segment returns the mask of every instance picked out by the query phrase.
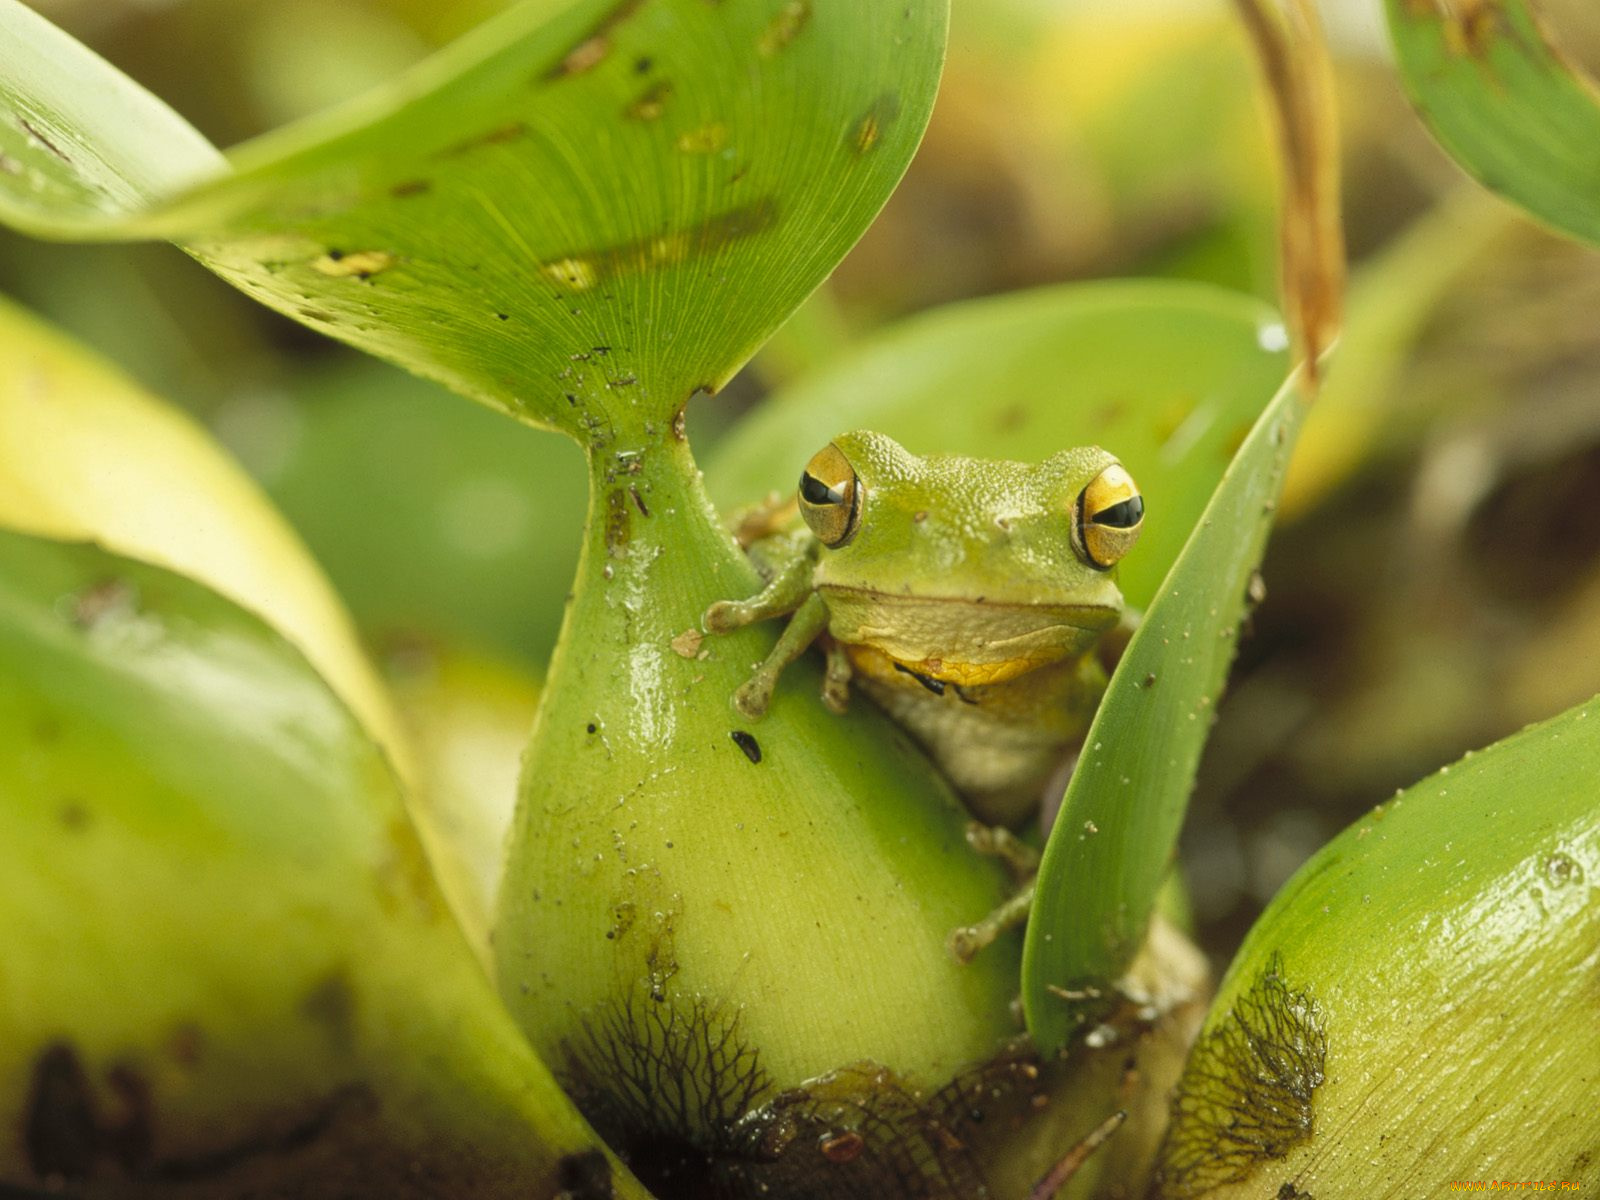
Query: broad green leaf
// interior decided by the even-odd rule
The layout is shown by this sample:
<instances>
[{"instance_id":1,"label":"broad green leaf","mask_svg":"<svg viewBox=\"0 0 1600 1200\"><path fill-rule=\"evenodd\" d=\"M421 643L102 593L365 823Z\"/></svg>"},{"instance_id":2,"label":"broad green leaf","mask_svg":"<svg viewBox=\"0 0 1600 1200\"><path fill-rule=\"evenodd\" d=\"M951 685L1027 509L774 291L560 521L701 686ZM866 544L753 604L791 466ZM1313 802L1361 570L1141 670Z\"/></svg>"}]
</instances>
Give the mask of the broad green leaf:
<instances>
[{"instance_id":1,"label":"broad green leaf","mask_svg":"<svg viewBox=\"0 0 1600 1200\"><path fill-rule=\"evenodd\" d=\"M1400 72L1417 108L1438 140L1457 162L1484 185L1556 229L1592 243L1600 243L1600 92L1547 38L1532 0L1386 0L1390 31Z\"/></svg>"},{"instance_id":2,"label":"broad green leaf","mask_svg":"<svg viewBox=\"0 0 1600 1200\"><path fill-rule=\"evenodd\" d=\"M1164 1197L1262 1197L1292 1179L1296 1193L1330 1198L1433 1193L1451 1179L1584 1181L1597 1145L1594 1104L1600 1093L1600 1043L1596 1039L1595 965L1600 923L1595 888L1600 869L1600 702L1592 701L1445 768L1373 810L1323 848L1286 884L1250 933L1227 975L1181 1084L1161 1165Z\"/></svg>"},{"instance_id":3,"label":"broad green leaf","mask_svg":"<svg viewBox=\"0 0 1600 1200\"><path fill-rule=\"evenodd\" d=\"M390 700L359 644L344 607L304 545L242 470L184 415L146 393L109 364L0 298L0 526L59 538L90 539L124 554L190 575L260 615L297 645L362 720L404 772L410 760Z\"/></svg>"},{"instance_id":4,"label":"broad green leaf","mask_svg":"<svg viewBox=\"0 0 1600 1200\"><path fill-rule=\"evenodd\" d=\"M831 269L880 207L907 164L929 113L944 45L944 0L887 5L820 4L810 0L583 0L546 21L547 4L519 6L357 103L245 144L221 163L184 123L100 60L12 0L0 0L0 204L0 216L26 232L68 239L170 238L258 299L304 322L527 420L606 445L627 426L666 426L696 389L719 387Z\"/></svg>"},{"instance_id":5,"label":"broad green leaf","mask_svg":"<svg viewBox=\"0 0 1600 1200\"><path fill-rule=\"evenodd\" d=\"M1107 995L1108 985L1122 974L1141 943L1161 880L1168 870L1195 773L1232 658L1252 576L1264 550L1292 445L1307 407L1296 375L1278 392L1243 442L1125 651L1088 734L1044 854L1023 955L1023 999L1031 1033L1046 1048L1060 1047L1098 1002L1067 999L1062 993Z\"/></svg>"},{"instance_id":6,"label":"broad green leaf","mask_svg":"<svg viewBox=\"0 0 1600 1200\"><path fill-rule=\"evenodd\" d=\"M614 1180L619 1196L644 1194L615 1167L512 1025L443 905L382 754L304 658L258 618L190 579L95 548L0 530L0 1115L11 1136L0 1143L0 1183L48 1186L115 1183L116 1194L156 1195L163 1184L199 1198L261 1195L398 1197L432 1193L439 1178L481 1197L554 1196L580 1163Z\"/></svg>"},{"instance_id":7,"label":"broad green leaf","mask_svg":"<svg viewBox=\"0 0 1600 1200\"><path fill-rule=\"evenodd\" d=\"M1131 605L1147 604L1209 498L1234 450L1288 371L1285 331L1269 308L1254 300L1201 285L1137 282L1064 286L957 305L919 316L879 335L831 371L779 393L717 445L706 468L709 491L724 510L759 499L772 490L789 491L810 455L840 433L863 427L889 434L917 454L938 452L1037 461L1064 447L1097 443L1120 457L1140 484L1149 512L1139 546L1119 567L1119 582Z\"/></svg>"}]
</instances>

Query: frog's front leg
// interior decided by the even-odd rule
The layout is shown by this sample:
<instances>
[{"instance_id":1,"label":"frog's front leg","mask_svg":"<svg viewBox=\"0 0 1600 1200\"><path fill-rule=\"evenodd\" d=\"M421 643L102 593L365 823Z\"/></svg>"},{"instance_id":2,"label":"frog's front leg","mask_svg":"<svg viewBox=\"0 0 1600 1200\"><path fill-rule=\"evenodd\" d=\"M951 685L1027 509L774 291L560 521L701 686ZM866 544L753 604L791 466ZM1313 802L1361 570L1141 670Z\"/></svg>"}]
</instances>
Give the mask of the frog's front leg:
<instances>
[{"instance_id":1,"label":"frog's front leg","mask_svg":"<svg viewBox=\"0 0 1600 1200\"><path fill-rule=\"evenodd\" d=\"M815 570L814 539L807 537L776 537L763 540L753 547L751 557L767 581L761 591L743 601L726 600L713 603L703 615L702 624L707 632L728 633L760 621L794 612L813 594L812 578Z\"/></svg>"},{"instance_id":2,"label":"frog's front leg","mask_svg":"<svg viewBox=\"0 0 1600 1200\"><path fill-rule=\"evenodd\" d=\"M828 622L827 608L821 598L813 593L794 613L773 649L748 680L734 694L734 706L747 717L757 719L765 715L773 692L784 668L800 657L825 630Z\"/></svg>"},{"instance_id":3,"label":"frog's front leg","mask_svg":"<svg viewBox=\"0 0 1600 1200\"><path fill-rule=\"evenodd\" d=\"M1032 907L1035 885L1031 882L976 924L959 927L951 932L947 940L948 951L958 962L968 963L981 951L995 941L1001 934L1026 922Z\"/></svg>"},{"instance_id":4,"label":"frog's front leg","mask_svg":"<svg viewBox=\"0 0 1600 1200\"><path fill-rule=\"evenodd\" d=\"M724 634L763 620L794 613L774 649L734 696L735 707L746 716L757 720L766 713L773 690L784 668L802 654L826 630L828 616L825 604L812 588L815 540L808 537L763 539L757 564L767 569L768 583L755 596L743 601L721 601L709 606L702 620L706 631Z\"/></svg>"}]
</instances>

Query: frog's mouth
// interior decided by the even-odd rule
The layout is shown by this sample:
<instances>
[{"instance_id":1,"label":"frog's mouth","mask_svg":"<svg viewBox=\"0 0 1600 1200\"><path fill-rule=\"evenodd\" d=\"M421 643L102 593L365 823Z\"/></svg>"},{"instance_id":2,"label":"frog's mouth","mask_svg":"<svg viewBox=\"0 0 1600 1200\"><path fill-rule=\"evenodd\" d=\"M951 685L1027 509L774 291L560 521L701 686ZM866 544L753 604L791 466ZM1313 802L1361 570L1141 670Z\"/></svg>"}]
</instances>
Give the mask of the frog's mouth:
<instances>
[{"instance_id":1,"label":"frog's mouth","mask_svg":"<svg viewBox=\"0 0 1600 1200\"><path fill-rule=\"evenodd\" d=\"M829 633L843 644L875 649L901 670L939 682L968 686L998 683L1089 652L1103 633L1118 621L1120 609L1107 605L989 602L982 599L895 595L858 589L827 587L830 616Z\"/></svg>"}]
</instances>

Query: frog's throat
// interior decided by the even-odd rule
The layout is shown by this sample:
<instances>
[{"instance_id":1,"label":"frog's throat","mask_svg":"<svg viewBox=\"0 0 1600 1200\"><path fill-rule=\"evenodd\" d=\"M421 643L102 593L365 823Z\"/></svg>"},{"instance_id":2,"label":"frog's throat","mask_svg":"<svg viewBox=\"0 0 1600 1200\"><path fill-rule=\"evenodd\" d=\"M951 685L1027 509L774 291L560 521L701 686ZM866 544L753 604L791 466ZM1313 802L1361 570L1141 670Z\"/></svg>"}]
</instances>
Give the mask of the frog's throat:
<instances>
[{"instance_id":1,"label":"frog's throat","mask_svg":"<svg viewBox=\"0 0 1600 1200\"><path fill-rule=\"evenodd\" d=\"M829 633L848 647L868 648L904 670L937 681L968 687L1002 683L1046 666L1090 652L1100 636L1120 617L1118 608L1094 605L1006 604L924 597L892 596L828 588Z\"/></svg>"}]
</instances>

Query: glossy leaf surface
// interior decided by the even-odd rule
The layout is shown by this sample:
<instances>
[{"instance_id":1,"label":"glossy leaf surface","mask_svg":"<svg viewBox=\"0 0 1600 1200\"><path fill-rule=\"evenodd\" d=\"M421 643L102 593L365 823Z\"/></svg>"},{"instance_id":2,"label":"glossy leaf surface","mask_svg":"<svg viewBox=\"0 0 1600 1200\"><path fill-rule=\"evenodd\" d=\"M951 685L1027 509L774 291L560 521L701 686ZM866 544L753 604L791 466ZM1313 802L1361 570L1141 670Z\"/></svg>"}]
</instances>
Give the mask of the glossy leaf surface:
<instances>
[{"instance_id":1,"label":"glossy leaf surface","mask_svg":"<svg viewBox=\"0 0 1600 1200\"><path fill-rule=\"evenodd\" d=\"M0 1181L40 1186L114 1181L117 1195L218 1197L245 1194L398 1197L436 1195L435 1179L449 1177L460 1196L553 1195L563 1184L563 1155L579 1155L611 1176L597 1143L506 1017L433 884L392 775L375 745L302 656L262 621L191 580L90 546L0 531L0 794L0 1123L19 1134L0 1145ZM619 1195L643 1195L618 1173Z\"/></svg>"},{"instance_id":2,"label":"glossy leaf surface","mask_svg":"<svg viewBox=\"0 0 1600 1200\"><path fill-rule=\"evenodd\" d=\"M1600 90L1548 40L1533 0L1385 0L1397 63L1414 103L1439 141L1457 162L1483 184L1550 226L1591 243L1600 243Z\"/></svg>"},{"instance_id":3,"label":"glossy leaf surface","mask_svg":"<svg viewBox=\"0 0 1600 1200\"><path fill-rule=\"evenodd\" d=\"M59 538L92 540L130 557L161 565L197 579L268 621L302 651L404 770L408 759L390 700L361 648L344 607L302 542L243 471L183 414L148 393L89 351L0 297L0 526Z\"/></svg>"},{"instance_id":4,"label":"glossy leaf surface","mask_svg":"<svg viewBox=\"0 0 1600 1200\"><path fill-rule=\"evenodd\" d=\"M1600 919L1594 884L1600 876L1600 703L1592 701L1452 764L1374 809L1318 852L1283 888L1249 934L1225 980L1180 1088L1162 1166L1164 1196L1258 1197L1291 1178L1298 1194L1355 1196L1439 1178L1483 1178L1530 1179L1581 1181L1598 1145L1592 1110L1600 1079L1595 1033L1594 966ZM1463 1085L1477 1078L1496 1082L1491 1089Z\"/></svg>"},{"instance_id":5,"label":"glossy leaf surface","mask_svg":"<svg viewBox=\"0 0 1600 1200\"><path fill-rule=\"evenodd\" d=\"M695 389L719 387L833 267L887 198L922 133L937 81L947 12L941 0L891 5L825 5L803 0L708 4L701 0L583 0L547 20L548 4L524 5L487 24L375 94L232 151L225 166L177 116L14 0L0 0L0 215L25 232L70 239L170 238L253 296L306 323L530 421L605 442L614 419L669 421Z\"/></svg>"}]
</instances>

